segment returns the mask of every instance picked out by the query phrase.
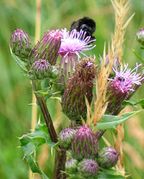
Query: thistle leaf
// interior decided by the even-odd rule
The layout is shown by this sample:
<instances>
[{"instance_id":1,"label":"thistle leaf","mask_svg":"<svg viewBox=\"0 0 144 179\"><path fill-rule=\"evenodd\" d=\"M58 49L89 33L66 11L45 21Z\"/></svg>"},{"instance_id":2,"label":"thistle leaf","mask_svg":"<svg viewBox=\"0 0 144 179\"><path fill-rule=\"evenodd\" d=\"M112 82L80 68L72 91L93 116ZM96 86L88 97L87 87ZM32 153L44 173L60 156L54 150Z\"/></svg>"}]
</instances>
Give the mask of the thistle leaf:
<instances>
[{"instance_id":1,"label":"thistle leaf","mask_svg":"<svg viewBox=\"0 0 144 179\"><path fill-rule=\"evenodd\" d=\"M101 120L97 123L97 126L96 124L97 129L103 129L114 128L118 125L124 122L141 111L141 110L137 111L134 111L126 113L120 116L108 115L104 115Z\"/></svg>"},{"instance_id":2,"label":"thistle leaf","mask_svg":"<svg viewBox=\"0 0 144 179\"><path fill-rule=\"evenodd\" d=\"M48 178L44 172L40 169L38 164L36 160L35 159L35 155L38 147L43 144L46 143L53 149L56 144L51 142L50 137L49 137L46 125L44 124L39 123L36 127L34 132L28 133L29 134L24 134L23 136L19 138L22 150L23 150L24 156L24 157L28 163L32 171L32 172L37 173L41 175L42 179L48 179Z\"/></svg>"},{"instance_id":3,"label":"thistle leaf","mask_svg":"<svg viewBox=\"0 0 144 179\"><path fill-rule=\"evenodd\" d=\"M27 71L26 64L18 57L13 53L11 47L10 50L12 56L16 62L19 67L26 73Z\"/></svg>"}]
</instances>

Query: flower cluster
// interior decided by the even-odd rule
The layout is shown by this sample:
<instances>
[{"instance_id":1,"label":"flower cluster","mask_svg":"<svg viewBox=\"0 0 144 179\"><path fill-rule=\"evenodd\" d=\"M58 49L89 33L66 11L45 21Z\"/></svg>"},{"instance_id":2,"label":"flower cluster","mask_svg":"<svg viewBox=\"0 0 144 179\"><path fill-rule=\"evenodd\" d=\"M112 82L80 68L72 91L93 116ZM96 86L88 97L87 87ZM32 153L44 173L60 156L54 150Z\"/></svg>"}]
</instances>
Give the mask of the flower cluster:
<instances>
[{"instance_id":1,"label":"flower cluster","mask_svg":"<svg viewBox=\"0 0 144 179\"><path fill-rule=\"evenodd\" d=\"M58 56L62 57L61 58L60 62L61 63L57 64L61 77L63 75L65 79L64 80L68 78L72 73L74 70L75 72L76 64L79 62L80 58L80 54L85 55L83 52L91 49L95 47L96 46L91 43L95 41L95 39L91 39L91 36L87 36L85 31L81 30L79 32L75 29L70 32L65 29L59 30L55 30L47 31L43 36L39 42L32 48L31 49L29 37L27 33L20 29L16 29L18 30L14 31L11 37L11 41L10 45L13 53L18 56L22 59L26 61L29 68L32 75L33 71L32 68L38 66L37 72L41 73L40 74L36 76L42 76L40 75L44 74L43 77L44 79L47 75L43 73L43 69L47 69L47 63L45 63L46 66L41 70L41 68L39 68L39 65L34 65L41 62L41 59L46 61L51 65L56 65Z\"/></svg>"},{"instance_id":2,"label":"flower cluster","mask_svg":"<svg viewBox=\"0 0 144 179\"><path fill-rule=\"evenodd\" d=\"M116 165L118 158L119 154L118 153L114 148L110 147L106 147L99 151L98 146L98 142L99 142L96 135L89 126L85 125L83 125L75 129L70 128L66 128L60 132L59 137L59 143L60 145L71 153L71 158L67 160L66 165L66 170L68 174L79 174L83 177L90 177L97 176L100 169L100 167L105 168L110 168Z\"/></svg>"},{"instance_id":3,"label":"flower cluster","mask_svg":"<svg viewBox=\"0 0 144 179\"><path fill-rule=\"evenodd\" d=\"M61 158L61 153L69 152L70 157L68 157L65 166L67 175L75 174L75 176L80 175L76 178L96 178L99 172L105 169L109 169L115 166L119 157L119 153L112 147L105 147L99 150L99 142L101 135L96 135L100 132L104 133L105 131L99 131L96 134L94 127L98 127L90 124L88 126L87 117L88 106L92 107L90 115L94 113L93 108L94 104L93 100L95 96L93 92L97 91L95 83L97 77L98 69L95 63L95 58L89 57L86 56L85 52L94 48L95 39L93 35L95 28L95 23L89 18L82 19L86 22L90 20L90 25L92 22L92 28L87 27L87 24L82 25L83 28L78 30L71 27L70 32L66 29L58 30L50 30L45 33L37 44L33 47L31 46L30 39L27 33L20 29L15 30L12 35L10 44L12 52L24 62L19 64L24 64L27 74L32 81L34 86L39 93L43 95L42 98L36 95L39 104L43 113L51 139L54 134L54 142L58 140L58 144L60 151L59 155ZM144 78L138 71L138 70L141 65L137 65L132 71L128 66L128 64L124 65L118 63L118 56L114 62L113 74L110 74L109 79L106 79L108 83L106 96L108 101L107 105L106 114L117 115L121 110L123 101L129 99L136 90L141 85ZM47 108L46 101L48 97L54 94L60 94L62 111L69 119L71 123L70 126L64 129L59 133L58 138ZM137 34L137 40L144 46L144 29L141 29ZM45 97L43 91L43 86L46 87L46 92L49 96ZM109 65L109 59L106 55L106 62L105 66ZM63 88L58 89L58 84L60 84ZM77 26L77 21L73 23ZM64 170L64 164L61 169Z\"/></svg>"}]
</instances>

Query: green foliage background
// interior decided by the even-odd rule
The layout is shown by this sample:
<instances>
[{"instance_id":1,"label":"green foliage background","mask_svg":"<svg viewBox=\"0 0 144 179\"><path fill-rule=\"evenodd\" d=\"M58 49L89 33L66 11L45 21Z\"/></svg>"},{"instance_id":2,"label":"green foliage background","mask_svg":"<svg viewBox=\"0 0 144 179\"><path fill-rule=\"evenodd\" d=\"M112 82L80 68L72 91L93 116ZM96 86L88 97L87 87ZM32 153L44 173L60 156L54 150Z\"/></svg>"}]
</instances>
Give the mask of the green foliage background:
<instances>
[{"instance_id":1,"label":"green foliage background","mask_svg":"<svg viewBox=\"0 0 144 179\"><path fill-rule=\"evenodd\" d=\"M31 85L27 78L25 77L12 58L9 49L9 41L11 32L17 28L22 28L31 35L32 39L34 39L35 27L35 12L36 6L34 0L0 0L0 179L24 179L28 178L28 167L24 160L22 160L22 155L21 151L18 147L19 143L18 137L30 131L31 115ZM42 0L42 19L41 28L43 32L51 28L58 28L69 27L72 21L84 16L92 17L97 23L96 40L96 47L94 53L97 57L102 54L104 43L109 41L114 29L114 12L110 0ZM144 54L141 49L135 38L135 34L139 28L144 26L144 1L142 0L134 1L136 0L130 0L131 8L131 13L135 12L135 15L128 27L125 38L124 51L124 61L129 62L131 66L135 64L137 60L132 51L135 48L144 58ZM130 175L131 173L130 179L144 179L144 171L135 165L129 157L125 154L125 163L126 169ZM126 126L126 132L125 141L132 145L142 159L144 167L144 154L142 145L133 137L127 131L128 126ZM143 89L142 87L134 97L135 98L144 97ZM139 119L144 128L143 116L142 114ZM51 106L50 110L54 113L56 109ZM47 168L47 173L50 171Z\"/></svg>"}]
</instances>

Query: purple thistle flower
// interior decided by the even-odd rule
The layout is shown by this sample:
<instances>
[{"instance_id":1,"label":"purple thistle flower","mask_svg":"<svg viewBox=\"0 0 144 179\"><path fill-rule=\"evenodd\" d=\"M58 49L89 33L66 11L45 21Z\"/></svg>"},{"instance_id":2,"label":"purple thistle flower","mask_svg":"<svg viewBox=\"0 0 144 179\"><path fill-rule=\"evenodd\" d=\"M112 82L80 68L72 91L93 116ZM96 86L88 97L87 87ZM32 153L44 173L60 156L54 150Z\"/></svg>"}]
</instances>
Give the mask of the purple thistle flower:
<instances>
[{"instance_id":1,"label":"purple thistle flower","mask_svg":"<svg viewBox=\"0 0 144 179\"><path fill-rule=\"evenodd\" d=\"M124 67L121 67L120 70L116 69L113 69L115 73L115 75L114 79L110 79L111 83L111 85L117 92L118 93L128 93L132 91L134 91L134 86L137 85L141 85L141 82L142 78L141 74L137 73L137 71L140 65L136 65L136 67L132 70L128 68L128 64L124 65Z\"/></svg>"},{"instance_id":2,"label":"purple thistle flower","mask_svg":"<svg viewBox=\"0 0 144 179\"><path fill-rule=\"evenodd\" d=\"M40 60L37 60L33 63L31 68L30 73L31 78L36 79L43 79L50 76L51 68L51 66L47 60L43 59L38 59Z\"/></svg>"},{"instance_id":3,"label":"purple thistle flower","mask_svg":"<svg viewBox=\"0 0 144 179\"><path fill-rule=\"evenodd\" d=\"M136 34L137 40L142 44L140 45L144 45L144 28L141 28Z\"/></svg>"},{"instance_id":4,"label":"purple thistle flower","mask_svg":"<svg viewBox=\"0 0 144 179\"><path fill-rule=\"evenodd\" d=\"M81 161L78 165L78 170L82 175L82 176L86 177L90 177L95 176L98 174L99 168L99 167L96 161L91 159L85 159Z\"/></svg>"},{"instance_id":5,"label":"purple thistle flower","mask_svg":"<svg viewBox=\"0 0 144 179\"><path fill-rule=\"evenodd\" d=\"M63 31L62 29L62 34L61 45L59 50L59 54L62 56L61 63L60 62L61 69L64 73L64 74L68 76L68 74L72 72L74 70L77 63L80 57L80 54L86 55L82 52L85 51L90 50L94 48L96 46L90 43L95 41L95 39L93 39L92 41L91 36L86 36L86 32L82 30L79 31L81 32L76 31L76 29L75 29L70 32L65 29Z\"/></svg>"},{"instance_id":6,"label":"purple thistle flower","mask_svg":"<svg viewBox=\"0 0 144 179\"><path fill-rule=\"evenodd\" d=\"M106 168L110 168L116 165L117 161L118 161L119 153L112 147L107 147L103 148L99 153L99 156L98 161L101 167Z\"/></svg>"},{"instance_id":7,"label":"purple thistle flower","mask_svg":"<svg viewBox=\"0 0 144 179\"><path fill-rule=\"evenodd\" d=\"M58 56L58 52L60 47L62 34L60 30L52 30L47 32L46 32L40 41L41 42L38 42L34 48L31 53L31 55L33 59L33 61L39 59L46 59L51 65L55 65L56 63L57 58Z\"/></svg>"},{"instance_id":8,"label":"purple thistle flower","mask_svg":"<svg viewBox=\"0 0 144 179\"><path fill-rule=\"evenodd\" d=\"M98 143L96 138L95 135L90 128L85 125L84 125L80 127L77 131L72 142L72 153L74 157L75 158L80 160L84 158L95 158L98 151Z\"/></svg>"},{"instance_id":9,"label":"purple thistle flower","mask_svg":"<svg viewBox=\"0 0 144 179\"><path fill-rule=\"evenodd\" d=\"M72 141L76 132L76 130L71 128L66 128L62 130L59 134L59 140L60 146L66 149L68 149L70 146L71 145L71 141Z\"/></svg>"},{"instance_id":10,"label":"purple thistle flower","mask_svg":"<svg viewBox=\"0 0 144 179\"><path fill-rule=\"evenodd\" d=\"M22 59L20 60L27 61L28 58L30 53L31 48L30 47L30 40L28 34L21 29L18 29L14 31L11 36L10 45L13 53L17 56L21 58Z\"/></svg>"},{"instance_id":11,"label":"purple thistle flower","mask_svg":"<svg viewBox=\"0 0 144 179\"><path fill-rule=\"evenodd\" d=\"M119 70L115 68L114 70L115 74L114 78L110 78L109 81L108 92L109 98L108 100L109 102L107 110L108 113L112 113L113 115L113 111L115 113L120 109L122 102L130 96L134 92L137 87L141 85L141 82L143 79L142 75L139 73L137 73L138 69L141 65L135 65L137 66L133 69L132 70L128 68L128 64L122 66Z\"/></svg>"}]
</instances>

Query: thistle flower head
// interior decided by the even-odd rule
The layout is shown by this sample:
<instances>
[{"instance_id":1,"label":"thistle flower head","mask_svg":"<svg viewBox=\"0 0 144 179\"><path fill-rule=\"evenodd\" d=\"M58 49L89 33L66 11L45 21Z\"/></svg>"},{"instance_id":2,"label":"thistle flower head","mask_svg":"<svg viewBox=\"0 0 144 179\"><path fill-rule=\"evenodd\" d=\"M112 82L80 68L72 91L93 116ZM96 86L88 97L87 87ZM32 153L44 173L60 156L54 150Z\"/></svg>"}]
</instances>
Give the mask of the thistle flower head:
<instances>
[{"instance_id":1,"label":"thistle flower head","mask_svg":"<svg viewBox=\"0 0 144 179\"><path fill-rule=\"evenodd\" d=\"M72 139L73 139L76 132L76 130L71 128L66 128L62 130L59 134L59 142L61 147L68 149L70 147Z\"/></svg>"},{"instance_id":2,"label":"thistle flower head","mask_svg":"<svg viewBox=\"0 0 144 179\"><path fill-rule=\"evenodd\" d=\"M32 65L30 72L31 77L35 79L43 79L49 76L50 76L51 66L47 60L43 59L38 59L40 60L36 60Z\"/></svg>"},{"instance_id":3,"label":"thistle flower head","mask_svg":"<svg viewBox=\"0 0 144 179\"><path fill-rule=\"evenodd\" d=\"M30 50L31 50L30 45L30 40L28 34L21 29L18 29L14 31L11 36L10 45L13 53L17 56L21 58L21 60L26 61L26 60L29 56Z\"/></svg>"},{"instance_id":4,"label":"thistle flower head","mask_svg":"<svg viewBox=\"0 0 144 179\"><path fill-rule=\"evenodd\" d=\"M140 45L144 45L144 28L141 28L136 34L137 40L142 44Z\"/></svg>"},{"instance_id":5,"label":"thistle flower head","mask_svg":"<svg viewBox=\"0 0 144 179\"><path fill-rule=\"evenodd\" d=\"M96 46L90 44L96 40L94 38L92 41L91 36L86 36L86 31L80 30L80 32L79 32L75 29L70 32L65 29L63 31L62 29L62 34L61 45L59 51L59 53L62 57L60 65L61 69L64 73L64 74L68 76L68 73L71 73L75 68L78 61L80 57L80 54L85 54L82 52L89 50L90 50Z\"/></svg>"},{"instance_id":6,"label":"thistle flower head","mask_svg":"<svg viewBox=\"0 0 144 179\"><path fill-rule=\"evenodd\" d=\"M101 167L106 168L110 168L116 165L117 161L118 161L119 153L112 147L106 147L102 149L99 153L99 158L98 160Z\"/></svg>"},{"instance_id":7,"label":"thistle flower head","mask_svg":"<svg viewBox=\"0 0 144 179\"><path fill-rule=\"evenodd\" d=\"M72 159L67 160L65 164L66 171L68 171L68 172L73 174L73 171L74 173L77 169L77 165L78 161L77 160L72 158Z\"/></svg>"},{"instance_id":8,"label":"thistle flower head","mask_svg":"<svg viewBox=\"0 0 144 179\"><path fill-rule=\"evenodd\" d=\"M90 50L91 49L96 47L89 43L96 41L94 40L95 39L91 40L91 36L86 36L86 32L82 30L81 29L79 33L76 29L75 29L70 32L65 29L62 32L62 36L60 49L59 50L59 54L63 56L75 54L79 56L79 54L83 52L84 51Z\"/></svg>"},{"instance_id":9,"label":"thistle flower head","mask_svg":"<svg viewBox=\"0 0 144 179\"><path fill-rule=\"evenodd\" d=\"M141 82L142 78L141 74L137 73L137 71L140 65L136 65L136 67L132 70L128 68L128 64L126 65L123 66L125 67L121 67L120 70L114 69L115 75L116 76L112 79L110 79L110 84L114 91L115 89L117 93L123 93L121 94L125 93L126 94L132 91L134 91L135 84L136 85L141 85Z\"/></svg>"},{"instance_id":10,"label":"thistle flower head","mask_svg":"<svg viewBox=\"0 0 144 179\"><path fill-rule=\"evenodd\" d=\"M107 109L107 113L115 114L118 113L121 108L122 102L130 96L134 92L137 87L141 85L141 82L143 79L142 75L139 73L137 73L137 71L140 65L136 65L136 67L132 70L128 68L128 65L124 65L124 66L119 69L119 70L115 68L114 70L115 74L114 78L109 79L108 93L109 97L108 101L109 101Z\"/></svg>"},{"instance_id":11,"label":"thistle flower head","mask_svg":"<svg viewBox=\"0 0 144 179\"><path fill-rule=\"evenodd\" d=\"M85 159L81 161L78 166L78 171L83 175L81 176L88 177L92 177L97 175L98 173L99 167L95 160L89 159Z\"/></svg>"},{"instance_id":12,"label":"thistle flower head","mask_svg":"<svg viewBox=\"0 0 144 179\"><path fill-rule=\"evenodd\" d=\"M64 113L68 116L70 120L78 121L82 119L80 118L86 119L86 115L87 109L85 101L85 96L90 104L92 100L92 96L93 82L95 78L96 74L96 67L94 63L93 59L89 58L84 58L77 66L75 72L67 82L67 83L62 99L62 108Z\"/></svg>"},{"instance_id":13,"label":"thistle flower head","mask_svg":"<svg viewBox=\"0 0 144 179\"><path fill-rule=\"evenodd\" d=\"M32 51L31 56L32 54L33 60L33 61L37 59L46 59L51 65L55 65L56 64L56 60L58 56L58 52L60 47L61 41L61 36L62 38L61 31L59 30L53 30L46 32L43 36L42 38L36 45Z\"/></svg>"},{"instance_id":14,"label":"thistle flower head","mask_svg":"<svg viewBox=\"0 0 144 179\"><path fill-rule=\"evenodd\" d=\"M72 153L74 157L80 160L83 158L95 158L98 150L98 143L94 133L92 131L88 126L84 125L85 126L81 126L77 131L72 142Z\"/></svg>"}]
</instances>

